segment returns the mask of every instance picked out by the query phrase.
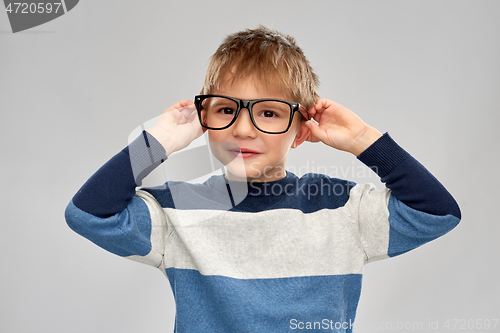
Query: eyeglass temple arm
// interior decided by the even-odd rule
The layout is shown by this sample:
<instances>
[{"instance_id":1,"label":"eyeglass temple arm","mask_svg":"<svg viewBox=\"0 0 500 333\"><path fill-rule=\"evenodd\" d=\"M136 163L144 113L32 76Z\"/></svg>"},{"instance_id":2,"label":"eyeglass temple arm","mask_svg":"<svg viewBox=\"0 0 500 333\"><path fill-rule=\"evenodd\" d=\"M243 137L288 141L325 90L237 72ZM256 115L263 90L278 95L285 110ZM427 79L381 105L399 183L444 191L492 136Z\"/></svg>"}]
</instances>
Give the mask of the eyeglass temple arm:
<instances>
[{"instance_id":1,"label":"eyeglass temple arm","mask_svg":"<svg viewBox=\"0 0 500 333\"><path fill-rule=\"evenodd\" d=\"M311 119L311 116L310 118L309 113L307 109L301 105L299 104L298 112L307 120Z\"/></svg>"}]
</instances>

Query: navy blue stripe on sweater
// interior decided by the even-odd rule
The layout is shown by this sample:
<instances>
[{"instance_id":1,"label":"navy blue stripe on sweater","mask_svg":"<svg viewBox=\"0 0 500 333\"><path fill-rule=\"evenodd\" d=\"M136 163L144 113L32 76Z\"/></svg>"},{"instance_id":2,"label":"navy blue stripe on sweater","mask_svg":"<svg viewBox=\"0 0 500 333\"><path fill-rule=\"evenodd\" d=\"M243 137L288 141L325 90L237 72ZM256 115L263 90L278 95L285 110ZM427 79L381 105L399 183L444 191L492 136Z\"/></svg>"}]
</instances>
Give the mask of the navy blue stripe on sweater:
<instances>
[{"instance_id":1,"label":"navy blue stripe on sweater","mask_svg":"<svg viewBox=\"0 0 500 333\"><path fill-rule=\"evenodd\" d=\"M167 159L164 148L152 135L144 130L139 137L112 158L97 171L88 180L80 189L73 198L73 204L80 209L92 215L100 217L108 217L124 210L130 202L135 194L136 187L141 185L143 179L160 164Z\"/></svg>"},{"instance_id":2,"label":"navy blue stripe on sweater","mask_svg":"<svg viewBox=\"0 0 500 333\"><path fill-rule=\"evenodd\" d=\"M325 175L308 173L300 178L288 171L286 177L276 181L266 182L245 183L228 181L222 175L212 176L204 184L193 184L182 182L169 181L166 187L143 189L153 195L163 208L171 208L191 210L199 209L232 211L237 212L258 212L275 209L298 209L307 214L323 209L335 209L344 206L349 199L349 194L355 183L348 181L329 177Z\"/></svg>"}]
</instances>

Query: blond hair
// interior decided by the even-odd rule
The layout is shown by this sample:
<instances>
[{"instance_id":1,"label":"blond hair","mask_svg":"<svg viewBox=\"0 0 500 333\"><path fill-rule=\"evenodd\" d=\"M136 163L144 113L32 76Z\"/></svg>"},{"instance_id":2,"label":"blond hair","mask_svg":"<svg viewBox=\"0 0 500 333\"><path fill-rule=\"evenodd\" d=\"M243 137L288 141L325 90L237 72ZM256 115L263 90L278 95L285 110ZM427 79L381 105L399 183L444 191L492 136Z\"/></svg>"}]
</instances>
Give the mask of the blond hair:
<instances>
[{"instance_id":1,"label":"blond hair","mask_svg":"<svg viewBox=\"0 0 500 333\"><path fill-rule=\"evenodd\" d=\"M232 84L234 80L253 75L267 85L279 89L293 97L295 102L299 102L308 109L314 104L319 97L316 91L319 81L308 61L293 37L282 34L276 31L260 25L257 29L249 29L228 35L220 46L210 59L201 94L208 94L214 89L220 89L221 84L228 82Z\"/></svg>"}]
</instances>

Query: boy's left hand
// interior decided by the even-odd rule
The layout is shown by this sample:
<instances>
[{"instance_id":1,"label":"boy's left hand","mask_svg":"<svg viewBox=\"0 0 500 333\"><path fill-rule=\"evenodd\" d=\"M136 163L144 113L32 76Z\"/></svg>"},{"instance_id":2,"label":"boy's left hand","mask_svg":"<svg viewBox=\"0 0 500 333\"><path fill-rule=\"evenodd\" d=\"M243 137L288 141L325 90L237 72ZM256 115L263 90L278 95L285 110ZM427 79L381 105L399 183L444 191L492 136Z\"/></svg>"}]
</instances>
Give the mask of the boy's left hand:
<instances>
[{"instance_id":1,"label":"boy's left hand","mask_svg":"<svg viewBox=\"0 0 500 333\"><path fill-rule=\"evenodd\" d=\"M307 121L306 124L310 131L307 141L314 142L320 141L334 148L352 153L356 156L360 154L373 143L382 136L381 132L374 128L364 123L355 113L339 104L326 99L320 99L308 110L309 114L318 124L311 120Z\"/></svg>"}]
</instances>

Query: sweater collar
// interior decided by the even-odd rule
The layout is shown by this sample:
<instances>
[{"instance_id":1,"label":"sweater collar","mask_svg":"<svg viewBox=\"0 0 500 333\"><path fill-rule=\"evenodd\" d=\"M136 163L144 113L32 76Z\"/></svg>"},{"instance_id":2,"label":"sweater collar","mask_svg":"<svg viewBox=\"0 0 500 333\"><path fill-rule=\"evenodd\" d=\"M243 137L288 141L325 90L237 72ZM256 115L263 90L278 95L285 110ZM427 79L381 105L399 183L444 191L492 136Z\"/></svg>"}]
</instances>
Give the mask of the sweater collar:
<instances>
[{"instance_id":1,"label":"sweater collar","mask_svg":"<svg viewBox=\"0 0 500 333\"><path fill-rule=\"evenodd\" d=\"M296 184L298 179L296 175L291 172L287 171L285 177L278 180L267 182L250 182L234 181L226 179L224 175L217 175L209 178L206 183L208 186L222 193L227 193L230 189L232 196L244 196L248 195L252 196L273 195L279 195L285 192L290 185L287 184Z\"/></svg>"}]
</instances>

